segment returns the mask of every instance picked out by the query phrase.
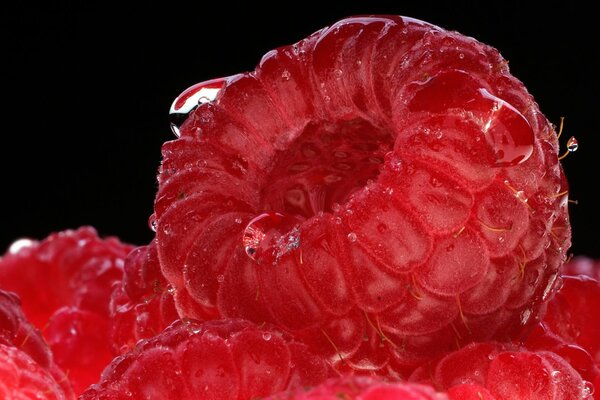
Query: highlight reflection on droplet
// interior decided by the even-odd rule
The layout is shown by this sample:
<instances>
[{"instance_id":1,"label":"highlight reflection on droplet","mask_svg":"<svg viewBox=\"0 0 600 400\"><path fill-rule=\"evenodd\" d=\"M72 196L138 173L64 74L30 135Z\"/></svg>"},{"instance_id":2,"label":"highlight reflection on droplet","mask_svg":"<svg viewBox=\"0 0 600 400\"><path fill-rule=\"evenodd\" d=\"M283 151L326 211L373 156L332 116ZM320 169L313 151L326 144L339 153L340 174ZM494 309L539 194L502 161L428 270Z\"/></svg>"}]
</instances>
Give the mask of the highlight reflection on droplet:
<instances>
[{"instance_id":1,"label":"highlight reflection on droplet","mask_svg":"<svg viewBox=\"0 0 600 400\"><path fill-rule=\"evenodd\" d=\"M179 129L188 117L199 105L209 103L215 100L218 94L226 82L226 78L218 78L196 84L183 91L172 103L169 113L170 123L171 129L175 136L179 137L180 133Z\"/></svg>"}]
</instances>

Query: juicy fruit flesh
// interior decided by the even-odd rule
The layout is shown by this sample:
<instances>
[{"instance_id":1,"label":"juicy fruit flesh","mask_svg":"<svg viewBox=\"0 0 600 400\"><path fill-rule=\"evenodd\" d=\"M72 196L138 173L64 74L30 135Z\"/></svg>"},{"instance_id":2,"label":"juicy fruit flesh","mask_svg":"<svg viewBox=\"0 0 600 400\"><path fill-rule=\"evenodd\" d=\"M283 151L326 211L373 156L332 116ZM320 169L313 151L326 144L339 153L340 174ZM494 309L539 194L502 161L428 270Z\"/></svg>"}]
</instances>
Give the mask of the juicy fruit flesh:
<instances>
[{"instance_id":1,"label":"juicy fruit flesh","mask_svg":"<svg viewBox=\"0 0 600 400\"><path fill-rule=\"evenodd\" d=\"M174 289L179 314L195 318L242 317L259 323L270 322L304 340L341 368L374 371L390 369L397 373L470 341L520 338L535 323L559 282L557 274L571 239L566 206L568 188L558 161L558 145L555 132L523 85L510 74L506 62L495 50L470 38L415 20L392 16L348 18L293 45L266 53L255 71L219 80L220 89L212 101L199 103L179 129L179 139L165 143L155 206L158 255L164 275ZM206 85L200 84L182 95L183 101Z\"/></svg>"}]
</instances>

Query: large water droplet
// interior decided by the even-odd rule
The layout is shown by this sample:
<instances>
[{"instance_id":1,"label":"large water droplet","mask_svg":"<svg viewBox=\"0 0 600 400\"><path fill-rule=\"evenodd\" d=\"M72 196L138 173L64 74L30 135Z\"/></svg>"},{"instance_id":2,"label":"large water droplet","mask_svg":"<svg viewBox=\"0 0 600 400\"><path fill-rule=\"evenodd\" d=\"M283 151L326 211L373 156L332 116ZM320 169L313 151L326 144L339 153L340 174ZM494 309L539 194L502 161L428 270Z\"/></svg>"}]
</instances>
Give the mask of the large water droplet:
<instances>
[{"instance_id":1,"label":"large water droplet","mask_svg":"<svg viewBox=\"0 0 600 400\"><path fill-rule=\"evenodd\" d=\"M493 95L484 89L479 89L479 93L482 97L482 101L488 101L490 105L490 110L489 117L483 119L483 130L487 140L494 150L496 160L495 165L499 167L512 166L522 163L530 157L533 151L534 136L533 131L529 123L521 113L510 104L499 98Z\"/></svg>"},{"instance_id":2,"label":"large water droplet","mask_svg":"<svg viewBox=\"0 0 600 400\"><path fill-rule=\"evenodd\" d=\"M300 247L300 240L299 225L302 221L297 215L286 215L275 212L268 212L260 215L250 221L244 230L243 239L243 244L246 254L255 261L261 264L276 264L282 255Z\"/></svg>"},{"instance_id":3,"label":"large water droplet","mask_svg":"<svg viewBox=\"0 0 600 400\"><path fill-rule=\"evenodd\" d=\"M184 91L173 101L169 113L170 123L171 129L175 136L179 137L180 133L179 129L188 117L199 105L211 102L215 100L219 92L225 84L227 78L219 78L195 84Z\"/></svg>"},{"instance_id":4,"label":"large water droplet","mask_svg":"<svg viewBox=\"0 0 600 400\"><path fill-rule=\"evenodd\" d=\"M513 166L523 162L529 158L533 152L534 136L532 128L526 118L512 105L481 87L480 83L465 72L454 70L450 70L436 75L424 82L413 83L416 87L415 94L409 102L409 109L416 112L443 113L460 111L480 125L484 137L494 153L495 159L493 165L499 167Z\"/></svg>"}]
</instances>

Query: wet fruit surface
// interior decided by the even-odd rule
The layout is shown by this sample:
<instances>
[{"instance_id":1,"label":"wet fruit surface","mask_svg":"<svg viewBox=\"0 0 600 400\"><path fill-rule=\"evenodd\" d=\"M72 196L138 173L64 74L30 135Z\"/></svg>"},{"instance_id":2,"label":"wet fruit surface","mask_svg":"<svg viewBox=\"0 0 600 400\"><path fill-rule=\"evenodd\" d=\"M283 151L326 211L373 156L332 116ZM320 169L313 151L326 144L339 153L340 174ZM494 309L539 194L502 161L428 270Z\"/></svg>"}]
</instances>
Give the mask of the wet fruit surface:
<instances>
[{"instance_id":1,"label":"wet fruit surface","mask_svg":"<svg viewBox=\"0 0 600 400\"><path fill-rule=\"evenodd\" d=\"M124 258L132 247L121 243L116 238L100 239L92 227L83 228L56 233L40 242L17 242L9 252L0 259L0 287L17 293L21 298L25 315L43 334L54 354L55 361L67 374L77 394L97 380L102 369L113 358L109 338L109 302L113 284L122 280Z\"/></svg>"},{"instance_id":2,"label":"wet fruit surface","mask_svg":"<svg viewBox=\"0 0 600 400\"><path fill-rule=\"evenodd\" d=\"M399 374L441 353L474 340L518 338L528 332L557 285L556 275L571 241L566 206L568 188L558 161L556 133L520 82L510 75L506 61L492 48L467 37L415 20L392 16L347 18L294 44L267 53L254 72L198 84L182 94L176 102L182 104L195 93L215 86L210 98L195 105L179 128L178 139L164 144L155 209L156 243L162 271L174 290L179 314L195 318L242 317L259 323L269 322L305 341L342 370L381 371L390 368Z\"/></svg>"}]
</instances>

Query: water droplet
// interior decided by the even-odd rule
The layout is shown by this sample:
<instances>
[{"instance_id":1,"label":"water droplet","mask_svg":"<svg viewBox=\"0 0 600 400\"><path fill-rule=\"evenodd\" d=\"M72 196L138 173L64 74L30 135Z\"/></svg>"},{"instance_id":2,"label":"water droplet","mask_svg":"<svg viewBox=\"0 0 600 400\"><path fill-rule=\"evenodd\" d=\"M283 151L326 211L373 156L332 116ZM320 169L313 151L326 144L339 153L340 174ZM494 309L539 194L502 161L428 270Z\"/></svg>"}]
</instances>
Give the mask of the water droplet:
<instances>
[{"instance_id":1,"label":"water droplet","mask_svg":"<svg viewBox=\"0 0 600 400\"><path fill-rule=\"evenodd\" d=\"M152 214L151 214L148 220L148 225L150 229L154 232L156 232L157 228L156 214L154 213Z\"/></svg>"},{"instance_id":2,"label":"water droplet","mask_svg":"<svg viewBox=\"0 0 600 400\"><path fill-rule=\"evenodd\" d=\"M8 250L9 255L10 254L15 254L19 253L23 249L35 246L38 242L37 241L26 238L22 238L13 242L10 246Z\"/></svg>"},{"instance_id":3,"label":"water droplet","mask_svg":"<svg viewBox=\"0 0 600 400\"><path fill-rule=\"evenodd\" d=\"M592 383L588 381L584 381L584 386L582 390L583 399L591 399L593 394L594 394L595 389L593 383Z\"/></svg>"},{"instance_id":4,"label":"water droplet","mask_svg":"<svg viewBox=\"0 0 600 400\"><path fill-rule=\"evenodd\" d=\"M385 165L389 167L389 169L395 172L400 172L402 169L402 163L403 165L401 158L393 152L389 152L385 154L384 159Z\"/></svg>"},{"instance_id":5,"label":"water droplet","mask_svg":"<svg viewBox=\"0 0 600 400\"><path fill-rule=\"evenodd\" d=\"M282 73L282 78L284 81L288 81L290 79L291 75L291 74L286 68Z\"/></svg>"},{"instance_id":6,"label":"water droplet","mask_svg":"<svg viewBox=\"0 0 600 400\"><path fill-rule=\"evenodd\" d=\"M242 219L241 218L237 218L233 221L235 221L235 223L240 224L242 223Z\"/></svg>"},{"instance_id":7,"label":"water droplet","mask_svg":"<svg viewBox=\"0 0 600 400\"><path fill-rule=\"evenodd\" d=\"M347 236L349 241L353 243L356 242L357 238L357 236L354 232L350 232Z\"/></svg>"},{"instance_id":8,"label":"water droplet","mask_svg":"<svg viewBox=\"0 0 600 400\"><path fill-rule=\"evenodd\" d=\"M519 200L526 203L528 200L528 199L523 191L518 191L514 193L515 197Z\"/></svg>"},{"instance_id":9,"label":"water droplet","mask_svg":"<svg viewBox=\"0 0 600 400\"><path fill-rule=\"evenodd\" d=\"M293 215L286 215L274 212L268 212L260 215L251 220L245 228L242 240L245 251L248 256L255 261L267 264L276 263L280 257L300 246L300 233L298 227L302 221L299 216Z\"/></svg>"},{"instance_id":10,"label":"water droplet","mask_svg":"<svg viewBox=\"0 0 600 400\"><path fill-rule=\"evenodd\" d=\"M269 341L270 340L272 336L271 333L267 332L264 332L262 335L262 336L265 341Z\"/></svg>"},{"instance_id":11,"label":"water droplet","mask_svg":"<svg viewBox=\"0 0 600 400\"><path fill-rule=\"evenodd\" d=\"M219 78L195 84L184 91L176 98L172 104L169 112L170 124L172 132L178 137L180 136L180 127L194 110L201 104L212 102L216 99L218 93L226 83L226 78Z\"/></svg>"},{"instance_id":12,"label":"water droplet","mask_svg":"<svg viewBox=\"0 0 600 400\"><path fill-rule=\"evenodd\" d=\"M224 275L220 274L217 277L217 281L218 283L222 283L226 280L225 279Z\"/></svg>"},{"instance_id":13,"label":"water droplet","mask_svg":"<svg viewBox=\"0 0 600 400\"><path fill-rule=\"evenodd\" d=\"M327 95L326 94L323 98L326 103L327 101L327 103L331 101L331 97Z\"/></svg>"},{"instance_id":14,"label":"water droplet","mask_svg":"<svg viewBox=\"0 0 600 400\"><path fill-rule=\"evenodd\" d=\"M460 53L458 57L461 59L464 59L465 56L464 53Z\"/></svg>"},{"instance_id":15,"label":"water droplet","mask_svg":"<svg viewBox=\"0 0 600 400\"><path fill-rule=\"evenodd\" d=\"M425 111L438 113L453 109L459 109L473 117L480 125L483 136L494 155L493 166L500 167L513 166L523 162L529 158L533 152L534 137L533 130L525 117L512 105L481 87L480 83L467 74L461 71L454 70L438 74L422 83L422 86L409 101L409 108L414 111Z\"/></svg>"},{"instance_id":16,"label":"water droplet","mask_svg":"<svg viewBox=\"0 0 600 400\"><path fill-rule=\"evenodd\" d=\"M334 72L334 73L338 78L342 76L343 72L341 69L336 69Z\"/></svg>"},{"instance_id":17,"label":"water droplet","mask_svg":"<svg viewBox=\"0 0 600 400\"><path fill-rule=\"evenodd\" d=\"M391 187L386 187L385 192L386 194L391 195L394 193L394 189Z\"/></svg>"},{"instance_id":18,"label":"water droplet","mask_svg":"<svg viewBox=\"0 0 600 400\"><path fill-rule=\"evenodd\" d=\"M555 370L550 373L552 374L550 374L553 379L558 380L561 374L561 372L557 370Z\"/></svg>"},{"instance_id":19,"label":"water droplet","mask_svg":"<svg viewBox=\"0 0 600 400\"><path fill-rule=\"evenodd\" d=\"M573 136L567 141L567 148L569 152L574 152L578 150L578 143L577 139Z\"/></svg>"},{"instance_id":20,"label":"water droplet","mask_svg":"<svg viewBox=\"0 0 600 400\"><path fill-rule=\"evenodd\" d=\"M193 334L197 334L201 332L202 330L200 326L196 324L190 324L190 329Z\"/></svg>"},{"instance_id":21,"label":"water droplet","mask_svg":"<svg viewBox=\"0 0 600 400\"><path fill-rule=\"evenodd\" d=\"M331 207L332 211L337 212L341 209L341 207L339 203L335 202L331 205Z\"/></svg>"},{"instance_id":22,"label":"water droplet","mask_svg":"<svg viewBox=\"0 0 600 400\"><path fill-rule=\"evenodd\" d=\"M165 235L170 236L172 232L172 229L171 225L167 223L163 225L162 229Z\"/></svg>"},{"instance_id":23,"label":"water droplet","mask_svg":"<svg viewBox=\"0 0 600 400\"><path fill-rule=\"evenodd\" d=\"M172 295L175 295L176 291L176 288L174 286L170 285L168 285L167 290L168 293Z\"/></svg>"},{"instance_id":24,"label":"water droplet","mask_svg":"<svg viewBox=\"0 0 600 400\"><path fill-rule=\"evenodd\" d=\"M336 217L335 219L335 223L338 225L341 225L342 223L342 219L340 217Z\"/></svg>"}]
</instances>

